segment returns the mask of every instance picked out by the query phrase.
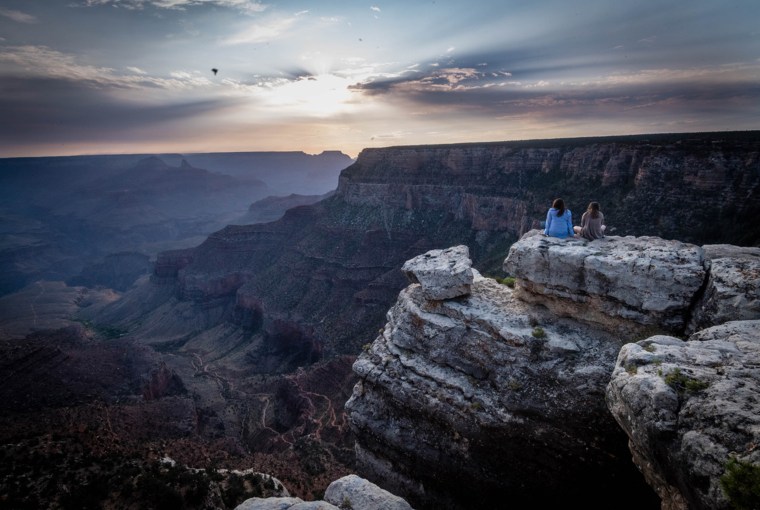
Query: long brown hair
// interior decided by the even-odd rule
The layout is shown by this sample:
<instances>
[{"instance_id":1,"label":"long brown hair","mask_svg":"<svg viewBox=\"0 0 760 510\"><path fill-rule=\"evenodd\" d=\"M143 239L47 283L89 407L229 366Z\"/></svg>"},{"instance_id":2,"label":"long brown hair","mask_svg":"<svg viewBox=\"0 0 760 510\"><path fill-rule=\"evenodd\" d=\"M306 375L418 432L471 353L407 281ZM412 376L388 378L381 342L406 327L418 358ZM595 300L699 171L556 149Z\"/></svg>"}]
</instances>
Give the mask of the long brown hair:
<instances>
[{"instance_id":1,"label":"long brown hair","mask_svg":"<svg viewBox=\"0 0 760 510\"><path fill-rule=\"evenodd\" d=\"M553 201L552 206L554 208L558 210L557 216L560 217L564 214L565 210L565 205L563 199L559 198L558 198Z\"/></svg>"},{"instance_id":2,"label":"long brown hair","mask_svg":"<svg viewBox=\"0 0 760 510\"><path fill-rule=\"evenodd\" d=\"M587 210L590 214L591 218L598 218L600 213L600 206L598 202L590 202L588 206Z\"/></svg>"}]
</instances>

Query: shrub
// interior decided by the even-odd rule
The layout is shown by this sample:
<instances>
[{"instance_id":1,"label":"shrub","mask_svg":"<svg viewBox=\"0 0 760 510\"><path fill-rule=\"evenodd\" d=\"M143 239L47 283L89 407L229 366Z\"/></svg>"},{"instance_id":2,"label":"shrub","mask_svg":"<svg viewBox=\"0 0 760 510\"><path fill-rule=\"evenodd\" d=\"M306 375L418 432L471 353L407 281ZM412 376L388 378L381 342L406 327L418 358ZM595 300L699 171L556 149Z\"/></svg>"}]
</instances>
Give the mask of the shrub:
<instances>
[{"instance_id":1,"label":"shrub","mask_svg":"<svg viewBox=\"0 0 760 510\"><path fill-rule=\"evenodd\" d=\"M515 277L506 277L498 279L497 280L498 282L509 287L510 288L514 288L515 286Z\"/></svg>"},{"instance_id":2,"label":"shrub","mask_svg":"<svg viewBox=\"0 0 760 510\"><path fill-rule=\"evenodd\" d=\"M724 474L720 477L720 484L723 491L731 503L732 507L737 510L750 510L760 508L760 466L731 457L727 461Z\"/></svg>"},{"instance_id":3,"label":"shrub","mask_svg":"<svg viewBox=\"0 0 760 510\"><path fill-rule=\"evenodd\" d=\"M665 382L680 394L687 392L695 393L706 389L709 385L708 383L694 378L691 378L684 374L679 368L676 368L665 376Z\"/></svg>"},{"instance_id":4,"label":"shrub","mask_svg":"<svg viewBox=\"0 0 760 510\"><path fill-rule=\"evenodd\" d=\"M533 328L532 333L531 333L534 338L544 338L546 337L546 333L542 327L538 326L537 326Z\"/></svg>"}]
</instances>

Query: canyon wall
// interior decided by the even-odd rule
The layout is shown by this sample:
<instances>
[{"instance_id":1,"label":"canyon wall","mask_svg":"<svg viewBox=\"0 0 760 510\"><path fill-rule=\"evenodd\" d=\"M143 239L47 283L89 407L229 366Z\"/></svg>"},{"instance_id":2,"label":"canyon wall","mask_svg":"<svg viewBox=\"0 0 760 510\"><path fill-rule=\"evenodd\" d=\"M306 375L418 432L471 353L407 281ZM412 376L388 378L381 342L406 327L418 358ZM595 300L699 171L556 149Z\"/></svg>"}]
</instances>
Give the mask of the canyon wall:
<instances>
[{"instance_id":1,"label":"canyon wall","mask_svg":"<svg viewBox=\"0 0 760 510\"><path fill-rule=\"evenodd\" d=\"M54 324L60 328L76 319L91 342L126 346L146 356L118 391L112 386L86 397L110 404L94 414L89 406L70 409L64 397L55 403L72 417L67 427L76 444L89 444L90 438L78 439L83 418L91 416L86 433L99 438L118 437L106 447L160 451L188 465L206 466L214 456L233 467L270 465L276 474L285 473L293 494L307 498L324 490L328 483L354 469L353 437L343 407L359 376L350 369L357 354L370 347L386 320L386 314L408 282L401 269L405 261L430 250L462 245L467 247L474 268L484 275L504 275L503 257L519 237L541 222L552 199L562 195L577 220L589 200L600 200L612 232L697 243L758 244L758 132L665 135L368 149L342 173L334 194L312 205L292 208L280 220L264 224L227 226L193 247L160 252L151 274L120 295L43 285L27 288L25 306L14 307L13 332L28 344L49 346L30 358L27 379L5 379L8 394L45 392L43 384L82 391L77 382L79 365L56 363L54 384L37 375L48 371L48 355L59 342L56 334L24 339L31 329ZM490 418L476 390L462 398L487 423L475 449L486 473L516 455L519 462L533 462L506 442L495 451L503 456L489 457L491 429L503 417L530 415L530 420L503 434L514 438L536 423L552 438L563 435L562 418L571 426L570 441L553 454L536 457L547 475L558 454L564 459L588 447L585 466L615 487L626 485L604 469L610 453L630 472L629 454L618 440L624 435L596 401L621 340L605 329L608 319L581 305L604 302L588 288L574 296L577 308L597 320L593 335L560 342L566 323L551 331L547 312L524 315L516 323L530 329L504 339L503 360L531 372L533 356L544 374L551 375L552 353L567 353L565 375L538 381L519 411ZM671 325L684 324L696 331L733 314L743 298L720 300L734 274L747 274L748 266L730 257L705 257L726 271L711 273L700 301L709 313L682 318L673 311L662 312ZM5 443L39 442L58 419L44 409L5 417L14 426ZM478 392L493 382L464 343L454 343L462 355L448 360L466 374ZM587 396L560 406L549 423L536 414L545 403L565 395L567 381L587 387ZM0 259L22 263L27 258L12 249L24 222L6 222ZM93 264L82 277L87 283L128 274L119 259L114 265ZM182 415L181 426L153 438L151 424L167 422L163 413ZM119 373L123 359L104 355L96 362L98 374ZM528 291L549 288L538 280L524 287L526 300L509 299L516 308L539 310L538 303L527 303ZM572 309L560 296L568 290L555 288L545 301L557 304L553 314ZM561 478L587 483L583 470L552 479L552 487L566 486ZM66 295L65 316L52 317L54 294ZM497 378L495 385L517 394L521 381ZM5 197L26 184L34 192L35 177L1 189ZM533 322L550 334L546 346L532 337ZM430 456L439 463L420 462L420 469L456 461L456 456ZM510 490L538 481L526 477L504 481ZM574 345L598 350L601 357L584 353L573 361ZM599 420L579 415L569 403L594 410ZM172 230L151 237L153 243L167 243ZM84 250L74 237L64 236L73 252ZM482 278L472 288L493 288L492 280ZM483 333L483 321L462 330ZM88 205L63 201L63 211ZM144 392L144 381L153 381L153 370L157 376L153 389ZM52 171L44 173L59 184L66 179ZM604 433L591 441L584 436L597 428ZM98 169L92 168L80 176L85 184ZM27 314L28 324L18 324L16 311ZM632 303L624 302L617 310L625 317ZM46 244L26 243L45 254ZM74 197L78 184L63 190ZM3 183L21 177L5 173ZM87 358L85 349L69 356ZM198 234L197 223L183 225ZM607 285L598 273L597 289ZM17 345L0 345L8 353Z\"/></svg>"},{"instance_id":2,"label":"canyon wall","mask_svg":"<svg viewBox=\"0 0 760 510\"><path fill-rule=\"evenodd\" d=\"M305 340L304 351L356 353L358 347L371 340L387 309L404 283L397 270L405 260L428 250L459 244L468 245L475 267L486 274L499 274L504 253L525 232L540 225L552 200L561 195L573 212L576 225L588 201L600 201L612 235L649 235L695 243L728 243L751 246L760 243L760 232L754 219L760 212L760 139L756 132L556 140L374 149L364 149L354 164L342 171L336 193L315 205L291 209L280 221L264 225L230 226L212 235L193 252L192 262L177 272L181 298L205 303L225 296L261 319L264 326L283 322L296 325Z\"/></svg>"}]
</instances>

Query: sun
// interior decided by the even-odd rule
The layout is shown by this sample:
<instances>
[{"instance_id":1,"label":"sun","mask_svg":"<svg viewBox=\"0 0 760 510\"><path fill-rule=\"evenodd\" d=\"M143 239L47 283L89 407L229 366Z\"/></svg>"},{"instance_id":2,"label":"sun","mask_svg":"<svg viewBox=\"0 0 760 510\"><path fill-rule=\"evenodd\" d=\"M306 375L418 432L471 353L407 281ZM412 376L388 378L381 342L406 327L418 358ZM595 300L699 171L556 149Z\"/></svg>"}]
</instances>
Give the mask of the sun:
<instances>
[{"instance_id":1,"label":"sun","mask_svg":"<svg viewBox=\"0 0 760 510\"><path fill-rule=\"evenodd\" d=\"M264 99L268 105L277 109L282 113L291 113L314 117L328 117L348 112L354 105L349 87L351 83L349 79L330 74L314 75L274 85L265 92Z\"/></svg>"}]
</instances>

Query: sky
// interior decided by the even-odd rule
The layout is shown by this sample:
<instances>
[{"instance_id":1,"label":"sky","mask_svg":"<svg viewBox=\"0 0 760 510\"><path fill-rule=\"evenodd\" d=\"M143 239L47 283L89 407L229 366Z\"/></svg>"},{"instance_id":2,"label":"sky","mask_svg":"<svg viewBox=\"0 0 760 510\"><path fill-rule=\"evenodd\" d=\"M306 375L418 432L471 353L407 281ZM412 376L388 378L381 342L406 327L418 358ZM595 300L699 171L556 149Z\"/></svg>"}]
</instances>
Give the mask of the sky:
<instances>
[{"instance_id":1,"label":"sky","mask_svg":"<svg viewBox=\"0 0 760 510\"><path fill-rule=\"evenodd\" d=\"M272 0L1 0L0 11L0 157L88 154L255 151L306 151L340 150L353 157L368 147L614 135L760 129L760 0L466 0L348 0L342 1Z\"/></svg>"}]
</instances>

